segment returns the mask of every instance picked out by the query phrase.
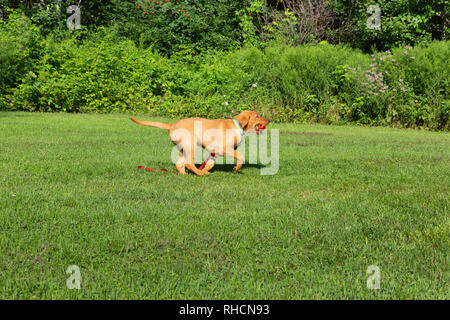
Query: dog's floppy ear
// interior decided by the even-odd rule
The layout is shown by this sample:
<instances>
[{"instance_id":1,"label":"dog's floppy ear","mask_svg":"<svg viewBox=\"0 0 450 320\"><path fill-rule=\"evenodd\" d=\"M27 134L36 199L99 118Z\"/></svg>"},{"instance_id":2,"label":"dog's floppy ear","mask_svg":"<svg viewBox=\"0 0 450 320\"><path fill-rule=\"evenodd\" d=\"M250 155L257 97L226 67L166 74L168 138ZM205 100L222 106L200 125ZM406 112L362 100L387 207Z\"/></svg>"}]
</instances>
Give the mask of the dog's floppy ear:
<instances>
[{"instance_id":1,"label":"dog's floppy ear","mask_svg":"<svg viewBox=\"0 0 450 320\"><path fill-rule=\"evenodd\" d=\"M240 124L243 130L248 126L250 118L250 116L247 111L246 113L245 111L234 117L235 118L236 118Z\"/></svg>"}]
</instances>

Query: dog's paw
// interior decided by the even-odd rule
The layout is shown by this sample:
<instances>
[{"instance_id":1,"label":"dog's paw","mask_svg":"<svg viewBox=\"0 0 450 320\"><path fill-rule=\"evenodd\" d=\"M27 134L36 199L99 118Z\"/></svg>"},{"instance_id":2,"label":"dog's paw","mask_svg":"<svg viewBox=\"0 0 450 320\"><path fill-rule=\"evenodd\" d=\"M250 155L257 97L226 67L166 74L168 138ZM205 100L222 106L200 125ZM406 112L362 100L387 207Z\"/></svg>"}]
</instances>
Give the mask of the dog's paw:
<instances>
[{"instance_id":1,"label":"dog's paw","mask_svg":"<svg viewBox=\"0 0 450 320\"><path fill-rule=\"evenodd\" d=\"M204 167L201 171L202 175L209 175L210 173L208 169L207 171Z\"/></svg>"}]
</instances>

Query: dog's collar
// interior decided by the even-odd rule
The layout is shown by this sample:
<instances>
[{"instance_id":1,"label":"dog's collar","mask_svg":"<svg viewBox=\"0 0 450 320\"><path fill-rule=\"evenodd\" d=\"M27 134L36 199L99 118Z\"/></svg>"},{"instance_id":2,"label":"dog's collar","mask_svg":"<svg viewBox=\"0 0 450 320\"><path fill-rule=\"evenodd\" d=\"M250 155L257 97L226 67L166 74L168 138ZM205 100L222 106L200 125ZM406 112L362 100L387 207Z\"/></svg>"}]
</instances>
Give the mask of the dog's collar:
<instances>
[{"instance_id":1,"label":"dog's collar","mask_svg":"<svg viewBox=\"0 0 450 320\"><path fill-rule=\"evenodd\" d=\"M233 123L235 124L239 131L241 135L242 138L245 134L240 124L237 119L233 118Z\"/></svg>"}]
</instances>

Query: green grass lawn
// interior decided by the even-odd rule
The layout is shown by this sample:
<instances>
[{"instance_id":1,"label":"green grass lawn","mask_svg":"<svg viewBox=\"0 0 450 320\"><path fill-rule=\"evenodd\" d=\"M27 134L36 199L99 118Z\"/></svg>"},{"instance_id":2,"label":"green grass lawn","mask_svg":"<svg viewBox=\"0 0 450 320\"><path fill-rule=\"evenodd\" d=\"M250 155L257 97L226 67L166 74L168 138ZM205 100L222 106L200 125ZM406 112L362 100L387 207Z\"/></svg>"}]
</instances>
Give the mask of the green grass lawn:
<instances>
[{"instance_id":1,"label":"green grass lawn","mask_svg":"<svg viewBox=\"0 0 450 320\"><path fill-rule=\"evenodd\" d=\"M270 124L269 128L280 129L280 169L275 176L261 176L259 166L244 166L240 173L231 173L232 165L216 165L210 176L180 175L148 172L136 169L140 165L174 170L170 155L173 146L166 131L135 125L124 115L94 115L19 113L3 113L0 118L0 298L49 299L81 298L210 299L397 299L426 298L449 299L448 273L450 162L450 134L446 133L364 127L279 124ZM70 265L81 267L81 290L68 290L66 269ZM377 265L381 271L380 290L369 290L366 285L369 265Z\"/></svg>"}]
</instances>

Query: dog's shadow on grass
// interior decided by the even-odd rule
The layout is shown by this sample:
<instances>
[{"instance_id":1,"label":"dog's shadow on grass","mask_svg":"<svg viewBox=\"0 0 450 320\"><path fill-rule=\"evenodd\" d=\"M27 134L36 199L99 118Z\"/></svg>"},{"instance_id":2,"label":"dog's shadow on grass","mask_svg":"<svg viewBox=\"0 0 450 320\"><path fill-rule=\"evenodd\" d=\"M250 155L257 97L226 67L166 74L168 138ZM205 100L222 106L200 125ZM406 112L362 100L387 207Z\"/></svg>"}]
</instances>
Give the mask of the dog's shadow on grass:
<instances>
[{"instance_id":1,"label":"dog's shadow on grass","mask_svg":"<svg viewBox=\"0 0 450 320\"><path fill-rule=\"evenodd\" d=\"M217 164L209 171L212 172L216 171L225 172L233 172L233 168L236 166L233 164ZM260 169L265 167L264 165L258 164L243 164L242 168L236 173L242 173L241 171L246 169L247 168L255 168Z\"/></svg>"}]
</instances>

